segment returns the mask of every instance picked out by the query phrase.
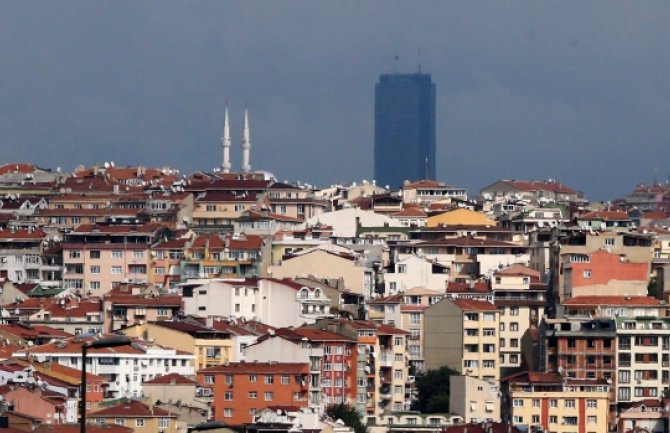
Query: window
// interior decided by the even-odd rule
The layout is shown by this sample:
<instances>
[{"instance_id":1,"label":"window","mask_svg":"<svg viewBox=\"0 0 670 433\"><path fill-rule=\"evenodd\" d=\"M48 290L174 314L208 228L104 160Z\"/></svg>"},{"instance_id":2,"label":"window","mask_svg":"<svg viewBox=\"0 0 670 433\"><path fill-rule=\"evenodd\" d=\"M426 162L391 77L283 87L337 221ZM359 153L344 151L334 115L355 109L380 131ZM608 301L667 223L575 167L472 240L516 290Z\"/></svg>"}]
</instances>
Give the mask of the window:
<instances>
[{"instance_id":1,"label":"window","mask_svg":"<svg viewBox=\"0 0 670 433\"><path fill-rule=\"evenodd\" d=\"M587 416L587 424L597 424L597 417L595 416Z\"/></svg>"},{"instance_id":2,"label":"window","mask_svg":"<svg viewBox=\"0 0 670 433\"><path fill-rule=\"evenodd\" d=\"M165 271L164 267L156 267L154 270L155 275L164 275L164 271Z\"/></svg>"},{"instance_id":3,"label":"window","mask_svg":"<svg viewBox=\"0 0 670 433\"><path fill-rule=\"evenodd\" d=\"M89 253L89 257L92 259L98 259L101 257L101 253L100 250L91 250Z\"/></svg>"},{"instance_id":4,"label":"window","mask_svg":"<svg viewBox=\"0 0 670 433\"><path fill-rule=\"evenodd\" d=\"M557 424L558 422L558 417L554 415L550 415L549 418L549 423L552 424Z\"/></svg>"},{"instance_id":5,"label":"window","mask_svg":"<svg viewBox=\"0 0 670 433\"><path fill-rule=\"evenodd\" d=\"M69 258L73 259L77 259L81 257L81 252L79 251L69 251ZM15 261L19 262L18 256L17 256ZM21 259L22 261L22 256Z\"/></svg>"},{"instance_id":6,"label":"window","mask_svg":"<svg viewBox=\"0 0 670 433\"><path fill-rule=\"evenodd\" d=\"M511 323L510 324L510 331L517 331L519 330L519 326L518 322L513 322Z\"/></svg>"},{"instance_id":7,"label":"window","mask_svg":"<svg viewBox=\"0 0 670 433\"><path fill-rule=\"evenodd\" d=\"M567 408L574 408L576 407L574 399L566 399L564 403L564 407Z\"/></svg>"},{"instance_id":8,"label":"window","mask_svg":"<svg viewBox=\"0 0 670 433\"><path fill-rule=\"evenodd\" d=\"M204 378L204 383L207 384L214 384L214 376L212 375L205 375Z\"/></svg>"},{"instance_id":9,"label":"window","mask_svg":"<svg viewBox=\"0 0 670 433\"><path fill-rule=\"evenodd\" d=\"M136 427L144 427L145 425L145 420L142 418L137 418L135 424Z\"/></svg>"},{"instance_id":10,"label":"window","mask_svg":"<svg viewBox=\"0 0 670 433\"><path fill-rule=\"evenodd\" d=\"M540 406L540 399L533 399L532 402L532 407L535 408L539 408Z\"/></svg>"},{"instance_id":11,"label":"window","mask_svg":"<svg viewBox=\"0 0 670 433\"><path fill-rule=\"evenodd\" d=\"M513 407L524 407L524 403L523 399L513 399Z\"/></svg>"},{"instance_id":12,"label":"window","mask_svg":"<svg viewBox=\"0 0 670 433\"><path fill-rule=\"evenodd\" d=\"M606 247L607 246L614 246L615 244L615 238L611 237L607 238L606 238L604 243Z\"/></svg>"},{"instance_id":13,"label":"window","mask_svg":"<svg viewBox=\"0 0 670 433\"><path fill-rule=\"evenodd\" d=\"M249 375L249 382L253 383L257 382L257 376L255 375Z\"/></svg>"},{"instance_id":14,"label":"window","mask_svg":"<svg viewBox=\"0 0 670 433\"><path fill-rule=\"evenodd\" d=\"M89 286L91 290L99 290L101 286L100 282L98 281L91 281Z\"/></svg>"},{"instance_id":15,"label":"window","mask_svg":"<svg viewBox=\"0 0 670 433\"><path fill-rule=\"evenodd\" d=\"M483 335L486 336L495 336L495 329L493 328L484 328L483 331Z\"/></svg>"},{"instance_id":16,"label":"window","mask_svg":"<svg viewBox=\"0 0 670 433\"><path fill-rule=\"evenodd\" d=\"M251 399L257 399L257 392L255 391L250 391L248 394L248 398Z\"/></svg>"},{"instance_id":17,"label":"window","mask_svg":"<svg viewBox=\"0 0 670 433\"><path fill-rule=\"evenodd\" d=\"M94 266L90 266L90 273L93 274L100 274L100 266L96 265Z\"/></svg>"},{"instance_id":18,"label":"window","mask_svg":"<svg viewBox=\"0 0 670 433\"><path fill-rule=\"evenodd\" d=\"M235 376L231 375L227 374L229 375L225 375L225 383L228 385L233 385L234 381L233 379L234 377Z\"/></svg>"},{"instance_id":19,"label":"window","mask_svg":"<svg viewBox=\"0 0 670 433\"><path fill-rule=\"evenodd\" d=\"M116 418L115 420L115 424L122 426L126 425L125 424L125 419L123 418Z\"/></svg>"},{"instance_id":20,"label":"window","mask_svg":"<svg viewBox=\"0 0 670 433\"><path fill-rule=\"evenodd\" d=\"M407 271L407 266L404 264L401 264L397 265L397 273L401 274L405 274Z\"/></svg>"},{"instance_id":21,"label":"window","mask_svg":"<svg viewBox=\"0 0 670 433\"><path fill-rule=\"evenodd\" d=\"M421 314L416 312L412 312L414 313L410 313L410 324L413 325L419 325L421 322Z\"/></svg>"},{"instance_id":22,"label":"window","mask_svg":"<svg viewBox=\"0 0 670 433\"><path fill-rule=\"evenodd\" d=\"M267 384L273 384L274 375L265 375L265 379L264 383Z\"/></svg>"},{"instance_id":23,"label":"window","mask_svg":"<svg viewBox=\"0 0 670 433\"><path fill-rule=\"evenodd\" d=\"M511 307L510 308L510 315L514 316L518 316L519 314L519 307L513 306Z\"/></svg>"},{"instance_id":24,"label":"window","mask_svg":"<svg viewBox=\"0 0 670 433\"><path fill-rule=\"evenodd\" d=\"M123 251L112 251L111 256L112 259L122 259L123 257Z\"/></svg>"},{"instance_id":25,"label":"window","mask_svg":"<svg viewBox=\"0 0 670 433\"><path fill-rule=\"evenodd\" d=\"M142 259L144 256L144 252L142 251L133 251L132 256L133 259Z\"/></svg>"},{"instance_id":26,"label":"window","mask_svg":"<svg viewBox=\"0 0 670 433\"><path fill-rule=\"evenodd\" d=\"M111 274L114 275L121 275L122 273L122 267L120 266L112 266L111 269Z\"/></svg>"},{"instance_id":27,"label":"window","mask_svg":"<svg viewBox=\"0 0 670 433\"><path fill-rule=\"evenodd\" d=\"M229 418L233 417L233 409L231 408L224 408L224 417Z\"/></svg>"},{"instance_id":28,"label":"window","mask_svg":"<svg viewBox=\"0 0 670 433\"><path fill-rule=\"evenodd\" d=\"M557 408L558 406L558 400L556 399L550 399L550 407L553 408Z\"/></svg>"},{"instance_id":29,"label":"window","mask_svg":"<svg viewBox=\"0 0 670 433\"><path fill-rule=\"evenodd\" d=\"M265 391L264 396L265 401L272 401L273 399L273 392L266 392Z\"/></svg>"},{"instance_id":30,"label":"window","mask_svg":"<svg viewBox=\"0 0 670 433\"><path fill-rule=\"evenodd\" d=\"M585 269L583 272L583 278L591 278L592 274L592 273L591 269Z\"/></svg>"},{"instance_id":31,"label":"window","mask_svg":"<svg viewBox=\"0 0 670 433\"><path fill-rule=\"evenodd\" d=\"M287 375L283 375L281 378L281 384L284 385L288 385L290 382L290 377Z\"/></svg>"},{"instance_id":32,"label":"window","mask_svg":"<svg viewBox=\"0 0 670 433\"><path fill-rule=\"evenodd\" d=\"M587 408L597 408L597 400L593 399L587 399L587 405L586 403Z\"/></svg>"},{"instance_id":33,"label":"window","mask_svg":"<svg viewBox=\"0 0 670 433\"><path fill-rule=\"evenodd\" d=\"M224 394L224 400L228 401L232 401L233 399L233 392L229 391L226 391Z\"/></svg>"}]
</instances>

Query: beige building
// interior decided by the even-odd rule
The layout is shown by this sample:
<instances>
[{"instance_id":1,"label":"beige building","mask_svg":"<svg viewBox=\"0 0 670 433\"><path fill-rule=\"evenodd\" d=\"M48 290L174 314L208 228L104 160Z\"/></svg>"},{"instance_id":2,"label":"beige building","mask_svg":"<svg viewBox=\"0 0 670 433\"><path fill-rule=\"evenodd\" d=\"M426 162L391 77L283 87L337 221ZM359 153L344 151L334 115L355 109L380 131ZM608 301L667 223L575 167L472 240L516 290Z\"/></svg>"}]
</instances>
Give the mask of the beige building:
<instances>
[{"instance_id":1,"label":"beige building","mask_svg":"<svg viewBox=\"0 0 670 433\"><path fill-rule=\"evenodd\" d=\"M544 307L546 300L547 284L543 282L541 273L524 265L517 264L494 272L491 282L491 287L494 294L494 303L500 312L500 339L499 343L500 365L501 369L513 369L520 368L522 364L522 343L526 334L538 328L539 322L544 314Z\"/></svg>"},{"instance_id":2,"label":"beige building","mask_svg":"<svg viewBox=\"0 0 670 433\"><path fill-rule=\"evenodd\" d=\"M557 373L523 372L506 378L508 405L505 409L513 424L527 432L531 428L540 428L544 431L560 433L587 432L599 433L608 431L608 418L609 401L608 397L609 385L603 380L574 379L562 377Z\"/></svg>"},{"instance_id":3,"label":"beige building","mask_svg":"<svg viewBox=\"0 0 670 433\"><path fill-rule=\"evenodd\" d=\"M374 277L373 268L364 261L362 257L342 247L336 247L332 250L317 247L312 249L299 252L282 260L281 264L269 267L268 272L273 278L288 278L305 277L311 275L322 279L326 278L333 279L343 278L346 288L352 293L370 296L374 288Z\"/></svg>"},{"instance_id":4,"label":"beige building","mask_svg":"<svg viewBox=\"0 0 670 433\"><path fill-rule=\"evenodd\" d=\"M165 321L153 323L147 323L126 328L120 331L132 338L151 339L159 344L171 347L181 351L187 352L195 355L195 371L205 368L230 362L237 361L234 357L233 342L229 334L206 326L194 321Z\"/></svg>"},{"instance_id":5,"label":"beige building","mask_svg":"<svg viewBox=\"0 0 670 433\"><path fill-rule=\"evenodd\" d=\"M452 375L450 378L450 412L460 416L468 423L489 422L499 422L501 417L500 406L499 387L488 382L470 376L462 375Z\"/></svg>"},{"instance_id":6,"label":"beige building","mask_svg":"<svg viewBox=\"0 0 670 433\"><path fill-rule=\"evenodd\" d=\"M116 424L132 428L135 433L154 433L158 432L171 433L184 433L187 427L179 421L177 415L155 406L150 406L137 400L126 400L116 405L104 408L89 415L90 422L97 424Z\"/></svg>"},{"instance_id":7,"label":"beige building","mask_svg":"<svg viewBox=\"0 0 670 433\"><path fill-rule=\"evenodd\" d=\"M485 301L466 299L443 299L425 310L424 314L425 344L424 351L426 368L430 370L447 366L466 375L478 378L496 385L499 380L499 312L493 304Z\"/></svg>"}]
</instances>

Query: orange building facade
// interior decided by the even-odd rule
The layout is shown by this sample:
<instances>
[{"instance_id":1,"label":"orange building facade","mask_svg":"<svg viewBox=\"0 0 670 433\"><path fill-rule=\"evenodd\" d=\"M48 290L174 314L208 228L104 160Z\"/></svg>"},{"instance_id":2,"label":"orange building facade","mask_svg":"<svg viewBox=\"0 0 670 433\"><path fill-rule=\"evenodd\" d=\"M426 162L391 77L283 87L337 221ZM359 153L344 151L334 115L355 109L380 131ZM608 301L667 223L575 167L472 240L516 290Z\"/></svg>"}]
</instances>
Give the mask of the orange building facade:
<instances>
[{"instance_id":1,"label":"orange building facade","mask_svg":"<svg viewBox=\"0 0 670 433\"><path fill-rule=\"evenodd\" d=\"M254 415L264 408L270 406L281 406L308 407L308 389L309 363L299 363L255 362L251 363L239 362L202 369L197 374L197 379L200 384L213 389L213 402L212 409L214 419L223 421L232 425L252 422Z\"/></svg>"}]
</instances>

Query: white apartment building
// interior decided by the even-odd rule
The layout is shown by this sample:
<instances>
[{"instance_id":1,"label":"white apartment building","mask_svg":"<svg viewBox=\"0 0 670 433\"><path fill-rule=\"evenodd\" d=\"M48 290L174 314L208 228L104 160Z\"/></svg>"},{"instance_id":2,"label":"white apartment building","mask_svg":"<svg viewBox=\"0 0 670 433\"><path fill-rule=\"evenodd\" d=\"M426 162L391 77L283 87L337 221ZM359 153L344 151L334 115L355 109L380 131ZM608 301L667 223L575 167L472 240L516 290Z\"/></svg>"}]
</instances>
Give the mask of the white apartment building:
<instances>
[{"instance_id":1,"label":"white apartment building","mask_svg":"<svg viewBox=\"0 0 670 433\"><path fill-rule=\"evenodd\" d=\"M321 318L330 317L331 301L320 288L314 288L300 285L292 280L264 279L196 279L180 284L183 300L185 313L203 317L216 316L259 321L274 327L300 326L305 323L312 323Z\"/></svg>"},{"instance_id":2,"label":"white apartment building","mask_svg":"<svg viewBox=\"0 0 670 433\"><path fill-rule=\"evenodd\" d=\"M175 373L185 376L191 376L195 374L194 366L195 356L191 354L160 346L150 342L136 341L130 346L123 346L88 350L87 358L87 372L107 378L106 398L119 398L128 395L139 397L143 395L142 388L143 382L168 373ZM81 369L82 343L87 340L79 339L70 339L33 347L16 352L12 355L19 358L26 358L32 356L39 361L52 361L71 368Z\"/></svg>"}]
</instances>

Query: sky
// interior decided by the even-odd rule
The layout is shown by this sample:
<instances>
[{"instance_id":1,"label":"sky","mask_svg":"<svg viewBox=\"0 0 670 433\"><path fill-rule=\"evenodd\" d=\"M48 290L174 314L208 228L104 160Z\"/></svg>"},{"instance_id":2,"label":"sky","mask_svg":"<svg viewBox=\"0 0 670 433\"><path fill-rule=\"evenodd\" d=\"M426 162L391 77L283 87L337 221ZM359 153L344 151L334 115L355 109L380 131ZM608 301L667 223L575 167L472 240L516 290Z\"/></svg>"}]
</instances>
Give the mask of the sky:
<instances>
[{"instance_id":1,"label":"sky","mask_svg":"<svg viewBox=\"0 0 670 433\"><path fill-rule=\"evenodd\" d=\"M113 161L118 165L171 166L187 173L219 167L224 107L228 104L231 120L233 168L240 168L243 113L248 106L251 129L251 168L271 171L280 180L300 181L323 186L372 178L374 84L382 72L430 72L437 87L437 180L468 188L471 194L500 179L556 179L586 193L592 200L611 199L630 193L636 184L667 180L670 172L670 25L670 2L522 1L222 1L46 1L0 0L0 162L32 162L53 169Z\"/></svg>"}]
</instances>

